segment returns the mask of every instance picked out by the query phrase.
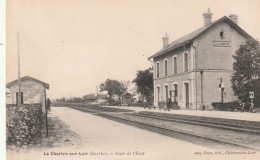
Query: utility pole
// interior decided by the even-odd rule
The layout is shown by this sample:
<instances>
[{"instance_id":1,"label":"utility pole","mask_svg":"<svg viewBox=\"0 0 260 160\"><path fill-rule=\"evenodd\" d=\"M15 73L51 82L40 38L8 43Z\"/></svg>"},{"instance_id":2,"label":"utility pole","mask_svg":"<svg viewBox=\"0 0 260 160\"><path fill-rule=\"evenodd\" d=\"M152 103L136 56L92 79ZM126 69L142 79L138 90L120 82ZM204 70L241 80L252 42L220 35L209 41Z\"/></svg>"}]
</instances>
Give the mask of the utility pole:
<instances>
[{"instance_id":1,"label":"utility pole","mask_svg":"<svg viewBox=\"0 0 260 160\"><path fill-rule=\"evenodd\" d=\"M221 102L223 105L224 101L224 88L225 88L224 84L222 80L222 78L220 78L219 91L220 89L221 95Z\"/></svg>"},{"instance_id":2,"label":"utility pole","mask_svg":"<svg viewBox=\"0 0 260 160\"><path fill-rule=\"evenodd\" d=\"M221 103L223 104L224 103L223 92L222 85L221 87ZM221 84L222 82L222 77L220 80Z\"/></svg>"},{"instance_id":3,"label":"utility pole","mask_svg":"<svg viewBox=\"0 0 260 160\"><path fill-rule=\"evenodd\" d=\"M17 32L17 38L18 52L18 106L22 105L21 104L21 89L20 74L20 59L19 44L19 32Z\"/></svg>"},{"instance_id":4,"label":"utility pole","mask_svg":"<svg viewBox=\"0 0 260 160\"><path fill-rule=\"evenodd\" d=\"M202 109L204 109L203 106L203 70L200 70L201 78L201 105Z\"/></svg>"}]
</instances>

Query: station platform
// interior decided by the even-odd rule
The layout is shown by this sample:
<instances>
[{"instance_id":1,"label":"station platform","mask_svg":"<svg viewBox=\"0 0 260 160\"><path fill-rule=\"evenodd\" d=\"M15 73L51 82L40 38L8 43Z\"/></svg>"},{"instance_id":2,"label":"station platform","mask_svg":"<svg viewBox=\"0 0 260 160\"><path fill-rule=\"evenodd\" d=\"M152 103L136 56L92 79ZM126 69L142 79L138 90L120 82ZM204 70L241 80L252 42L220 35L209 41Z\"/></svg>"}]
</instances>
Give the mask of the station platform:
<instances>
[{"instance_id":1,"label":"station platform","mask_svg":"<svg viewBox=\"0 0 260 160\"><path fill-rule=\"evenodd\" d=\"M196 159L194 160L208 159L212 157L212 155L197 155L196 152L204 153L215 152L215 150L198 145L172 138L131 126L83 112L71 108L63 107L53 107L48 116L51 117L56 117L68 126L70 130L81 136L81 144L77 147L74 145L67 146L66 143L60 145L54 148L36 149L29 152L12 153L8 154L8 160L47 160L89 160L157 160L161 159L170 160ZM222 158L231 158L234 156L232 155L222 156ZM56 139L52 140L56 142Z\"/></svg>"},{"instance_id":2,"label":"station platform","mask_svg":"<svg viewBox=\"0 0 260 160\"><path fill-rule=\"evenodd\" d=\"M157 108L156 109L150 108L152 109L147 108L131 106L108 106L106 107L116 108L120 108L132 110L138 112L146 111L149 112L154 112L172 114L187 116L200 117L214 118L218 119L235 120L247 121L258 122L260 123L260 113L241 112L236 112L220 111L216 111L214 110L210 111L192 110L172 110L168 111L160 110Z\"/></svg>"}]
</instances>

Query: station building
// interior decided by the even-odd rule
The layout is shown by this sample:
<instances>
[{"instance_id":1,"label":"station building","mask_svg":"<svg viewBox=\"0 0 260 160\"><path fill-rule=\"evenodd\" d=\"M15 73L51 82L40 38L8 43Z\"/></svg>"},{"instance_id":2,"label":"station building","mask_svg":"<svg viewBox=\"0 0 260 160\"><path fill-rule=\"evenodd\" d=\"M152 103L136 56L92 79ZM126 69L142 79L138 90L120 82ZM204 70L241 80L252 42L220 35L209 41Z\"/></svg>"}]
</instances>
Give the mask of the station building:
<instances>
[{"instance_id":1,"label":"station building","mask_svg":"<svg viewBox=\"0 0 260 160\"><path fill-rule=\"evenodd\" d=\"M42 105L43 110L45 110L46 94L46 89L49 89L49 84L46 83L36 79L29 76L25 76L20 79L21 83L21 104L30 104L41 103ZM9 89L9 99L7 102L7 103L12 104L17 104L18 102L18 80L14 80L14 81L7 83L5 87Z\"/></svg>"},{"instance_id":2,"label":"station building","mask_svg":"<svg viewBox=\"0 0 260 160\"><path fill-rule=\"evenodd\" d=\"M165 101L170 98L172 102L176 102L183 109L200 109L201 105L210 106L212 102L221 102L221 93L219 88L221 83L224 90L224 102L228 102L237 100L237 97L235 96L231 87L231 75L233 71L232 66L234 61L232 57L243 42L252 37L241 28L238 26L238 16L236 15L225 16L213 22L212 21L212 14L209 9L206 13L203 14L204 24L201 28L170 43L167 34L163 38L163 49L162 49L150 57L148 59L153 61L154 69L154 105L158 106L159 102Z\"/></svg>"},{"instance_id":3,"label":"station building","mask_svg":"<svg viewBox=\"0 0 260 160\"><path fill-rule=\"evenodd\" d=\"M122 94L121 99L121 104L122 106L129 105L131 104L132 100L132 95L128 92L124 92L126 93Z\"/></svg>"}]
</instances>

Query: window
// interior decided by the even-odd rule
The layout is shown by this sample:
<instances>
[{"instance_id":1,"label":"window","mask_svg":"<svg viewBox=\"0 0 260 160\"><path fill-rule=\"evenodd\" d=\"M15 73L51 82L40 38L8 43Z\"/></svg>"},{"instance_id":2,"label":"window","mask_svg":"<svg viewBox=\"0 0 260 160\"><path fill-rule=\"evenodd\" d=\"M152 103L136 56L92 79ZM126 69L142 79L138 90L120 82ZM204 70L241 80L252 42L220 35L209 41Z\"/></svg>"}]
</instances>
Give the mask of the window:
<instances>
[{"instance_id":1,"label":"window","mask_svg":"<svg viewBox=\"0 0 260 160\"><path fill-rule=\"evenodd\" d=\"M184 72L187 72L188 70L188 54L186 53L184 53Z\"/></svg>"},{"instance_id":2,"label":"window","mask_svg":"<svg viewBox=\"0 0 260 160\"><path fill-rule=\"evenodd\" d=\"M157 62L156 65L156 74L157 72L156 77L159 78L159 62Z\"/></svg>"},{"instance_id":3,"label":"window","mask_svg":"<svg viewBox=\"0 0 260 160\"><path fill-rule=\"evenodd\" d=\"M174 56L173 59L173 74L177 74L177 56Z\"/></svg>"},{"instance_id":4,"label":"window","mask_svg":"<svg viewBox=\"0 0 260 160\"><path fill-rule=\"evenodd\" d=\"M224 39L225 34L224 31L220 31L219 33L219 37L222 39Z\"/></svg>"},{"instance_id":5,"label":"window","mask_svg":"<svg viewBox=\"0 0 260 160\"><path fill-rule=\"evenodd\" d=\"M164 61L164 75L167 76L168 74L168 70L167 72L168 66L168 62L166 58Z\"/></svg>"}]
</instances>

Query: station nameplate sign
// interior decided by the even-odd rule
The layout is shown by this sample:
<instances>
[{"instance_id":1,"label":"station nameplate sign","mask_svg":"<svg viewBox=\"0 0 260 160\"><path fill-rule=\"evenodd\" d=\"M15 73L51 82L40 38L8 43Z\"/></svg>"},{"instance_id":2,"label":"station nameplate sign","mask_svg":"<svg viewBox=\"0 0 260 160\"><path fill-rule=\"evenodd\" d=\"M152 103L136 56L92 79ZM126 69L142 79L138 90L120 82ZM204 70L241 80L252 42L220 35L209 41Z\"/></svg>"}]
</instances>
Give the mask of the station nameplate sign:
<instances>
[{"instance_id":1,"label":"station nameplate sign","mask_svg":"<svg viewBox=\"0 0 260 160\"><path fill-rule=\"evenodd\" d=\"M231 47L231 41L213 41L213 46L216 47Z\"/></svg>"}]
</instances>

